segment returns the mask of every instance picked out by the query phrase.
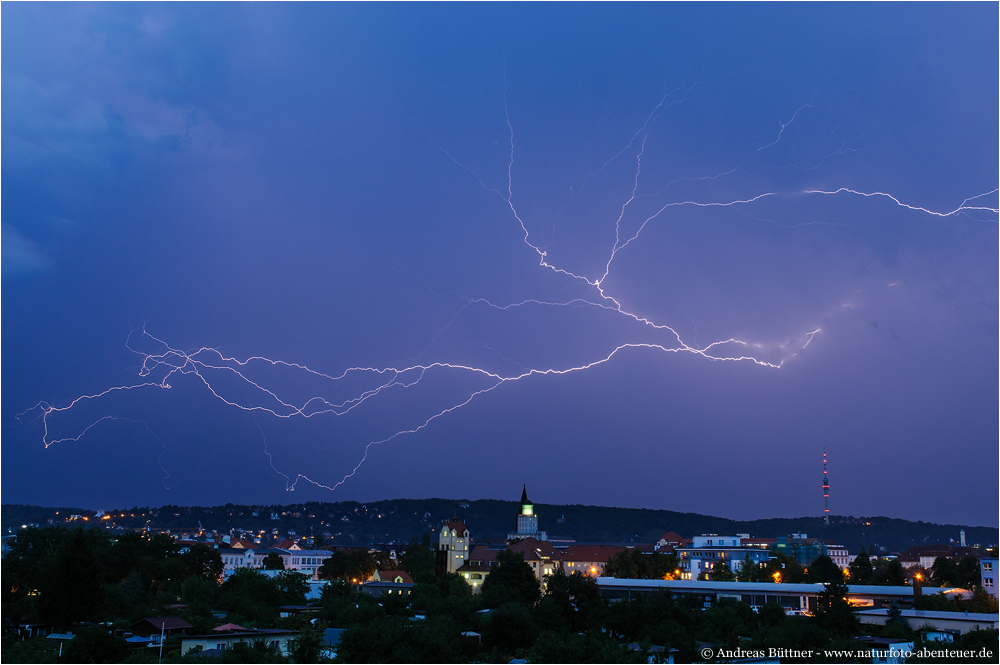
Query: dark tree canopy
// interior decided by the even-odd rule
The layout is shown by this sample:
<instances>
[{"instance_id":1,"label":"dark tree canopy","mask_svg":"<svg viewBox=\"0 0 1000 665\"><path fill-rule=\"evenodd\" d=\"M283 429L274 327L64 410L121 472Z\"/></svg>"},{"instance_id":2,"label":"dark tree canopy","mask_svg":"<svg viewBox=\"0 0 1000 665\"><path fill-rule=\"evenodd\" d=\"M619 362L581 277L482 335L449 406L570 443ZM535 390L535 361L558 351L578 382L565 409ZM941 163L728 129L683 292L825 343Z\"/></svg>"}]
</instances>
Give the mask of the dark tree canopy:
<instances>
[{"instance_id":1,"label":"dark tree canopy","mask_svg":"<svg viewBox=\"0 0 1000 665\"><path fill-rule=\"evenodd\" d=\"M816 559L810 565L806 574L806 580L810 582L820 582L824 583L833 582L841 582L845 579L843 572L828 555L822 555Z\"/></svg>"},{"instance_id":2,"label":"dark tree canopy","mask_svg":"<svg viewBox=\"0 0 1000 665\"><path fill-rule=\"evenodd\" d=\"M499 552L496 559L497 564L491 571L482 585L482 598L487 607L497 607L508 602L521 602L533 604L540 598L540 586L531 568L523 559L523 554L513 552L509 550Z\"/></svg>"},{"instance_id":3,"label":"dark tree canopy","mask_svg":"<svg viewBox=\"0 0 1000 665\"><path fill-rule=\"evenodd\" d=\"M870 558L863 547L856 557L849 565L849 577L852 583L859 584L868 584L872 581L873 567Z\"/></svg>"},{"instance_id":4,"label":"dark tree canopy","mask_svg":"<svg viewBox=\"0 0 1000 665\"><path fill-rule=\"evenodd\" d=\"M277 552L270 552L262 559L262 567L267 570L284 570L285 566L283 558Z\"/></svg>"}]
</instances>

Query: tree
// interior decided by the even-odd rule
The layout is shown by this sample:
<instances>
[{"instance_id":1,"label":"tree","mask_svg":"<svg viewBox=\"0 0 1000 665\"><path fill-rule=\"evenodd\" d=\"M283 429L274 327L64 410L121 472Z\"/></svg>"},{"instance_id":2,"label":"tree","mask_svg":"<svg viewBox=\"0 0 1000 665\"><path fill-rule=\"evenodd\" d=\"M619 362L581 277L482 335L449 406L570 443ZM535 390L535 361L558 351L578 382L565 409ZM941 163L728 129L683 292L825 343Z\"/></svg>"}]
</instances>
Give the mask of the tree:
<instances>
[{"instance_id":1,"label":"tree","mask_svg":"<svg viewBox=\"0 0 1000 665\"><path fill-rule=\"evenodd\" d=\"M765 567L752 560L749 554L745 554L744 558L736 574L737 581L742 582L757 582L766 581L762 578L766 575Z\"/></svg>"},{"instance_id":2,"label":"tree","mask_svg":"<svg viewBox=\"0 0 1000 665\"><path fill-rule=\"evenodd\" d=\"M945 587L952 587L957 586L956 582L958 577L958 566L951 558L944 556L937 556L932 567L931 582L934 586Z\"/></svg>"},{"instance_id":3,"label":"tree","mask_svg":"<svg viewBox=\"0 0 1000 665\"><path fill-rule=\"evenodd\" d=\"M222 609L253 621L262 622L273 620L278 614L277 607L282 604L283 597L276 582L259 571L251 568L239 568L221 585L219 604Z\"/></svg>"},{"instance_id":4,"label":"tree","mask_svg":"<svg viewBox=\"0 0 1000 665\"><path fill-rule=\"evenodd\" d=\"M623 579L640 579L640 563L633 555L634 550L624 550L611 556L604 566L604 576Z\"/></svg>"},{"instance_id":5,"label":"tree","mask_svg":"<svg viewBox=\"0 0 1000 665\"><path fill-rule=\"evenodd\" d=\"M79 663L120 663L126 658L129 652L128 645L123 639L115 637L102 628L87 627L80 630L75 638L67 643L62 658L62 662Z\"/></svg>"},{"instance_id":6,"label":"tree","mask_svg":"<svg viewBox=\"0 0 1000 665\"><path fill-rule=\"evenodd\" d=\"M913 639L914 633L912 629L902 613L896 601L892 601L888 613L883 633L884 637L900 638L908 641Z\"/></svg>"},{"instance_id":7,"label":"tree","mask_svg":"<svg viewBox=\"0 0 1000 665\"><path fill-rule=\"evenodd\" d=\"M341 579L345 577L347 568L347 558L345 553L338 550L325 560L316 573L320 579L333 580Z\"/></svg>"},{"instance_id":8,"label":"tree","mask_svg":"<svg viewBox=\"0 0 1000 665\"><path fill-rule=\"evenodd\" d=\"M262 567L266 570L284 570L285 566L283 558L277 552L269 552L262 560Z\"/></svg>"},{"instance_id":9,"label":"tree","mask_svg":"<svg viewBox=\"0 0 1000 665\"><path fill-rule=\"evenodd\" d=\"M432 582L435 578L435 571L436 559L434 553L430 550L428 545L414 541L405 550L402 560L402 569L407 572L416 583L425 583Z\"/></svg>"},{"instance_id":10,"label":"tree","mask_svg":"<svg viewBox=\"0 0 1000 665\"><path fill-rule=\"evenodd\" d=\"M371 553L375 563L376 569L381 570L390 570L396 568L396 563L391 557L389 552L383 550L379 550Z\"/></svg>"},{"instance_id":11,"label":"tree","mask_svg":"<svg viewBox=\"0 0 1000 665\"><path fill-rule=\"evenodd\" d=\"M706 623L712 632L706 636L712 641L725 644L737 644L739 636L748 635L756 625L758 617L748 604L729 598L721 598L705 611L704 618Z\"/></svg>"},{"instance_id":12,"label":"tree","mask_svg":"<svg viewBox=\"0 0 1000 665\"><path fill-rule=\"evenodd\" d=\"M728 563L725 561L719 561L714 567L711 574L713 581L726 582L733 582L737 580L736 576L729 567Z\"/></svg>"},{"instance_id":13,"label":"tree","mask_svg":"<svg viewBox=\"0 0 1000 665\"><path fill-rule=\"evenodd\" d=\"M251 643L239 642L234 644L213 660L218 663L248 664L267 663L288 663L287 659L282 656L277 642L268 642L263 639L256 639Z\"/></svg>"},{"instance_id":14,"label":"tree","mask_svg":"<svg viewBox=\"0 0 1000 665\"><path fill-rule=\"evenodd\" d=\"M554 632L581 632L589 623L589 619L601 608L601 598L595 580L576 572L569 576L560 570L547 578L546 585L547 594L539 601L536 613L536 620L545 628Z\"/></svg>"},{"instance_id":15,"label":"tree","mask_svg":"<svg viewBox=\"0 0 1000 665\"><path fill-rule=\"evenodd\" d=\"M492 647L507 653L512 653L518 649L529 649L537 636L539 631L528 609L521 603L513 602L504 604L492 611L483 632L483 640L484 646Z\"/></svg>"},{"instance_id":16,"label":"tree","mask_svg":"<svg viewBox=\"0 0 1000 665\"><path fill-rule=\"evenodd\" d=\"M371 553L361 550L348 553L338 550L328 557L318 571L318 576L322 579L346 579L355 583L362 583L368 580L376 570L376 559Z\"/></svg>"},{"instance_id":17,"label":"tree","mask_svg":"<svg viewBox=\"0 0 1000 665\"><path fill-rule=\"evenodd\" d=\"M825 584L825 590L817 600L817 608L813 618L821 628L836 636L852 636L858 634L860 622L847 600L848 587L842 580Z\"/></svg>"},{"instance_id":18,"label":"tree","mask_svg":"<svg viewBox=\"0 0 1000 665\"><path fill-rule=\"evenodd\" d=\"M290 643L290 655L292 660L296 663L314 663L318 662L324 642L322 633L318 630L310 629L303 631L294 639Z\"/></svg>"},{"instance_id":19,"label":"tree","mask_svg":"<svg viewBox=\"0 0 1000 665\"><path fill-rule=\"evenodd\" d=\"M530 566L524 561L522 553L515 553L509 550L503 550L497 554L497 564L491 571L482 585L482 596L484 604L488 607L497 607L508 602L524 602L530 604L536 603L540 596L540 589L539 584Z\"/></svg>"},{"instance_id":20,"label":"tree","mask_svg":"<svg viewBox=\"0 0 1000 665\"><path fill-rule=\"evenodd\" d=\"M127 619L133 621L149 615L153 599L148 586L137 571L132 571L127 579L112 585L106 585L104 608L105 616Z\"/></svg>"},{"instance_id":21,"label":"tree","mask_svg":"<svg viewBox=\"0 0 1000 665\"><path fill-rule=\"evenodd\" d=\"M295 571L287 570L279 573L273 578L274 582L277 587L280 594L280 600L282 604L304 604L309 590L308 575Z\"/></svg>"},{"instance_id":22,"label":"tree","mask_svg":"<svg viewBox=\"0 0 1000 665\"><path fill-rule=\"evenodd\" d=\"M545 663L650 663L655 662L650 655L624 648L611 638L599 633L588 632L583 634L559 634L544 632L537 638L527 655L528 662Z\"/></svg>"},{"instance_id":23,"label":"tree","mask_svg":"<svg viewBox=\"0 0 1000 665\"><path fill-rule=\"evenodd\" d=\"M97 618L103 604L104 596L101 564L84 529L75 529L63 542L55 556L49 574L42 578L39 590L38 607L40 618L45 622L60 627L67 627L74 621Z\"/></svg>"},{"instance_id":24,"label":"tree","mask_svg":"<svg viewBox=\"0 0 1000 665\"><path fill-rule=\"evenodd\" d=\"M843 581L843 573L828 555L822 555L816 558L808 569L806 576L806 580L810 582L822 582L822 583Z\"/></svg>"},{"instance_id":25,"label":"tree","mask_svg":"<svg viewBox=\"0 0 1000 665\"><path fill-rule=\"evenodd\" d=\"M207 580L216 581L221 578L224 568L220 553L216 550L204 545L193 545L181 557L188 575Z\"/></svg>"},{"instance_id":26,"label":"tree","mask_svg":"<svg viewBox=\"0 0 1000 665\"><path fill-rule=\"evenodd\" d=\"M398 619L390 619L359 623L349 626L341 635L338 647L338 661L360 663L436 663L457 662L453 644L448 633L431 626L417 625Z\"/></svg>"},{"instance_id":27,"label":"tree","mask_svg":"<svg viewBox=\"0 0 1000 665\"><path fill-rule=\"evenodd\" d=\"M955 586L971 589L977 586L981 586L982 581L981 577L980 562L975 556L970 555L966 555L958 562L957 569L956 582Z\"/></svg>"},{"instance_id":28,"label":"tree","mask_svg":"<svg viewBox=\"0 0 1000 665\"><path fill-rule=\"evenodd\" d=\"M46 663L58 663L58 647L54 648L53 641L43 636L38 636L21 641L12 637L4 637L2 645L3 663L23 663L36 665Z\"/></svg>"},{"instance_id":29,"label":"tree","mask_svg":"<svg viewBox=\"0 0 1000 665\"><path fill-rule=\"evenodd\" d=\"M775 549L770 552L771 557L763 571L762 581L786 583L795 583L804 582L805 576L801 567L792 556L779 549Z\"/></svg>"},{"instance_id":30,"label":"tree","mask_svg":"<svg viewBox=\"0 0 1000 665\"><path fill-rule=\"evenodd\" d=\"M905 585L906 577L906 572L902 565L898 559L878 559L875 565L873 573L871 583L875 585L901 586Z\"/></svg>"},{"instance_id":31,"label":"tree","mask_svg":"<svg viewBox=\"0 0 1000 665\"><path fill-rule=\"evenodd\" d=\"M863 547L854 560L850 563L848 568L851 581L858 584L870 584L873 573L873 567L869 556Z\"/></svg>"},{"instance_id":32,"label":"tree","mask_svg":"<svg viewBox=\"0 0 1000 665\"><path fill-rule=\"evenodd\" d=\"M346 569L346 576L353 582L362 583L371 578L377 568L377 564L375 556L370 552L363 550L358 550L348 554Z\"/></svg>"},{"instance_id":33,"label":"tree","mask_svg":"<svg viewBox=\"0 0 1000 665\"><path fill-rule=\"evenodd\" d=\"M998 613L998 602L996 598L992 596L981 586L976 586L973 590L972 596L965 602L967 606L966 611L977 613Z\"/></svg>"},{"instance_id":34,"label":"tree","mask_svg":"<svg viewBox=\"0 0 1000 665\"><path fill-rule=\"evenodd\" d=\"M679 569L679 562L675 555L659 553L647 554L636 548L619 552L611 557L605 565L603 572L604 576L625 579L675 579Z\"/></svg>"}]
</instances>

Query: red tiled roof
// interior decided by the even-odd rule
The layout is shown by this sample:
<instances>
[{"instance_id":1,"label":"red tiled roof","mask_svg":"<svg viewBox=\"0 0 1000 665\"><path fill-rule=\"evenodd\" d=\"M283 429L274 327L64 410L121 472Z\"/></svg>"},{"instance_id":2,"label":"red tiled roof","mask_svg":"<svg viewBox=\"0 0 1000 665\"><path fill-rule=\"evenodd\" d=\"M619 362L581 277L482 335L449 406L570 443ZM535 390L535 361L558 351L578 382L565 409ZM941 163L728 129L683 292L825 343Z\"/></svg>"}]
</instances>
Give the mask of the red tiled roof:
<instances>
[{"instance_id":1,"label":"red tiled roof","mask_svg":"<svg viewBox=\"0 0 1000 665\"><path fill-rule=\"evenodd\" d=\"M241 631L245 631L249 629L232 623L226 623L212 629L214 633L215 632Z\"/></svg>"},{"instance_id":2,"label":"red tiled roof","mask_svg":"<svg viewBox=\"0 0 1000 665\"><path fill-rule=\"evenodd\" d=\"M396 581L397 577L401 578L401 583L411 583L413 582L409 575L405 571L397 570L378 570L376 573L380 581Z\"/></svg>"},{"instance_id":3,"label":"red tiled roof","mask_svg":"<svg viewBox=\"0 0 1000 665\"><path fill-rule=\"evenodd\" d=\"M610 545L572 545L567 547L562 556L562 561L583 562L596 562L605 563L614 555L627 550L626 546Z\"/></svg>"},{"instance_id":4,"label":"red tiled roof","mask_svg":"<svg viewBox=\"0 0 1000 665\"><path fill-rule=\"evenodd\" d=\"M464 522L456 518L452 518L445 522L443 526L451 530L456 530L457 534L461 536L468 530Z\"/></svg>"},{"instance_id":5,"label":"red tiled roof","mask_svg":"<svg viewBox=\"0 0 1000 665\"><path fill-rule=\"evenodd\" d=\"M525 538L510 546L509 549L514 552L519 552L524 554L524 561L548 559L558 561L562 561L562 556L551 544L546 541L541 541L534 538Z\"/></svg>"},{"instance_id":6,"label":"red tiled roof","mask_svg":"<svg viewBox=\"0 0 1000 665\"><path fill-rule=\"evenodd\" d=\"M486 545L474 545L468 557L468 562L478 561L482 561L484 566L488 566L490 562L494 561L497 555L500 550L492 549Z\"/></svg>"},{"instance_id":7,"label":"red tiled roof","mask_svg":"<svg viewBox=\"0 0 1000 665\"><path fill-rule=\"evenodd\" d=\"M668 544L689 544L693 542L693 540L689 538L685 538L674 532L670 531L661 536L660 540L664 540Z\"/></svg>"}]
</instances>

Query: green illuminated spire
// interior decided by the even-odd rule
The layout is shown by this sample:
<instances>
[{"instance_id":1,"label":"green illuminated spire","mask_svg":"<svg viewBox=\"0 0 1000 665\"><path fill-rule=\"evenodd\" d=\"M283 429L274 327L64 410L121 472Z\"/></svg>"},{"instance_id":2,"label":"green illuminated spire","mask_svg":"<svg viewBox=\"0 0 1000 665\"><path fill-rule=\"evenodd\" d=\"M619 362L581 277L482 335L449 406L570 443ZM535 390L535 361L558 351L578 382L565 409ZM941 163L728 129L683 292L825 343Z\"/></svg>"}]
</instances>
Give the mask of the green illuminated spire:
<instances>
[{"instance_id":1,"label":"green illuminated spire","mask_svg":"<svg viewBox=\"0 0 1000 665\"><path fill-rule=\"evenodd\" d=\"M526 485L523 486L521 501L520 499L521 511L521 515L533 515L533 505L528 498L526 491Z\"/></svg>"}]
</instances>

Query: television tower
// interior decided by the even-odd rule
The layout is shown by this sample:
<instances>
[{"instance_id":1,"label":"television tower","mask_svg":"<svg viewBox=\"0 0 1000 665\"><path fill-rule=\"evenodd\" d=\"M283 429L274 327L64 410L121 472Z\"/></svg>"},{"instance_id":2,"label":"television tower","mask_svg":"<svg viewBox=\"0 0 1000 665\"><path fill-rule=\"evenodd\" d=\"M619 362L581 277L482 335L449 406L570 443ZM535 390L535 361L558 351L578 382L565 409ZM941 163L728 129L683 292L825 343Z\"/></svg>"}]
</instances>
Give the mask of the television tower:
<instances>
[{"instance_id":1,"label":"television tower","mask_svg":"<svg viewBox=\"0 0 1000 665\"><path fill-rule=\"evenodd\" d=\"M827 455L824 447L823 456L823 483L824 505L824 521L826 525L829 525L829 484L827 472Z\"/></svg>"}]
</instances>

